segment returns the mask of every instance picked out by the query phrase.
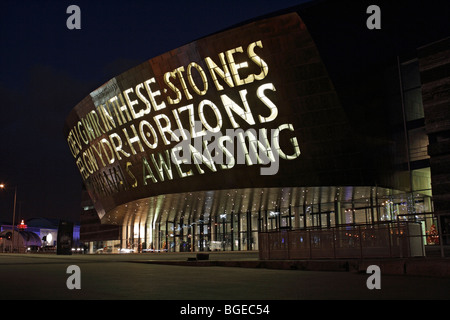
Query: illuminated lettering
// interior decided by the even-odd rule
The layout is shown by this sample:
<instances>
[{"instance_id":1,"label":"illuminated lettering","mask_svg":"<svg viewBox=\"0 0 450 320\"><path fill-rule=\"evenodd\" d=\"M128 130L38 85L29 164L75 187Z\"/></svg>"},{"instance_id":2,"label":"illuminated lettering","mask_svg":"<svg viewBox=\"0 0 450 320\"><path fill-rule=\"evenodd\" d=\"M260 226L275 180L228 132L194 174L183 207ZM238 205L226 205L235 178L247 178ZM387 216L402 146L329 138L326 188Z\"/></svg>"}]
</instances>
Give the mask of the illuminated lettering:
<instances>
[{"instance_id":1,"label":"illuminated lettering","mask_svg":"<svg viewBox=\"0 0 450 320\"><path fill-rule=\"evenodd\" d=\"M80 151L80 150L82 147L79 139L74 132L74 129L72 129L69 133L67 138L67 142L69 146L69 148L74 158L76 158Z\"/></svg>"},{"instance_id":2,"label":"illuminated lettering","mask_svg":"<svg viewBox=\"0 0 450 320\"><path fill-rule=\"evenodd\" d=\"M258 56L254 51L255 47L258 47L263 48L262 42L261 41L257 41L252 43L248 45L247 51L249 58L257 65L261 68L261 73L253 76L255 80L260 80L264 79L267 75L269 69L267 63Z\"/></svg>"},{"instance_id":3,"label":"illuminated lettering","mask_svg":"<svg viewBox=\"0 0 450 320\"><path fill-rule=\"evenodd\" d=\"M146 106L146 108L142 110L145 115L150 113L151 109L151 104L147 98L143 95L141 91L144 87L144 83L141 83L136 86L135 91L137 96ZM147 91L148 93L148 88Z\"/></svg>"},{"instance_id":4,"label":"illuminated lettering","mask_svg":"<svg viewBox=\"0 0 450 320\"><path fill-rule=\"evenodd\" d=\"M174 116L176 122L179 128L179 130L178 130L181 136L184 140L187 140L188 138L183 126L180 119L179 114L177 109L173 109L172 112Z\"/></svg>"},{"instance_id":5,"label":"illuminated lettering","mask_svg":"<svg viewBox=\"0 0 450 320\"><path fill-rule=\"evenodd\" d=\"M106 129L106 131L109 131L116 127L116 125L114 119L109 113L107 110L107 106L103 105L100 105L98 108L100 114L100 118L102 119L104 126Z\"/></svg>"},{"instance_id":6,"label":"illuminated lettering","mask_svg":"<svg viewBox=\"0 0 450 320\"><path fill-rule=\"evenodd\" d=\"M164 172L166 172L168 178L171 180L173 179L171 164L169 151L165 149L166 161L160 153L157 154L159 160L159 164L155 159L154 153L153 155L152 153L151 158L154 165L157 169L157 172L159 177L161 181L165 181L165 177Z\"/></svg>"},{"instance_id":7,"label":"illuminated lettering","mask_svg":"<svg viewBox=\"0 0 450 320\"><path fill-rule=\"evenodd\" d=\"M222 123L223 123L220 111L219 110L215 104L209 100L202 100L199 104L198 108L198 112L200 120L204 127L209 131L213 133L215 133L219 132L222 127ZM209 106L213 111L216 118L216 123L217 123L216 127L212 127L205 118L204 109L205 106Z\"/></svg>"},{"instance_id":8,"label":"illuminated lettering","mask_svg":"<svg viewBox=\"0 0 450 320\"><path fill-rule=\"evenodd\" d=\"M207 133L204 130L200 131L196 131L196 127L197 128L200 126L196 126L196 124L194 112L194 108L192 104L188 105L178 108L178 112L180 113L184 111L188 110L190 127L191 127L191 136L192 138L196 138L202 136L203 136Z\"/></svg>"},{"instance_id":9,"label":"illuminated lettering","mask_svg":"<svg viewBox=\"0 0 450 320\"><path fill-rule=\"evenodd\" d=\"M270 100L267 97L264 93L265 90L269 89L273 91L277 91L272 83L268 83L260 86L257 90L257 97L270 109L271 113L268 117L265 118L260 115L259 114L259 119L260 123L264 123L272 121L276 118L278 114L278 110L275 104Z\"/></svg>"},{"instance_id":10,"label":"illuminated lettering","mask_svg":"<svg viewBox=\"0 0 450 320\"><path fill-rule=\"evenodd\" d=\"M216 63L209 57L204 58L207 65L214 83L218 91L224 90L223 86L219 83L217 75L224 80L227 85L231 88L235 85L238 86L251 83L255 80L262 80L268 75L268 64L255 53L255 47L263 48L262 41L257 41L250 44L247 48L247 54L251 61L261 68L261 72L257 75L253 74L249 74L245 79L241 79L239 73L239 69L248 68L248 62L246 61L239 63L235 63L234 54L239 53L243 53L243 49L242 46L228 50L224 53L219 53L219 57L222 67L222 69L218 67ZM231 72L229 71L228 66L229 65Z\"/></svg>"},{"instance_id":11,"label":"illuminated lettering","mask_svg":"<svg viewBox=\"0 0 450 320\"><path fill-rule=\"evenodd\" d=\"M93 129L89 118L88 115L86 117L81 119L82 124L83 122L83 126L85 129L85 131L84 131L89 142L95 139L96 137Z\"/></svg>"},{"instance_id":12,"label":"illuminated lettering","mask_svg":"<svg viewBox=\"0 0 450 320\"><path fill-rule=\"evenodd\" d=\"M202 68L197 64L197 63L193 62L188 65L187 71L188 81L193 90L200 96L205 95L208 89L208 83L207 79L206 74ZM203 90L200 90L194 81L192 74L192 68L196 69L200 76L203 84Z\"/></svg>"},{"instance_id":13,"label":"illuminated lettering","mask_svg":"<svg viewBox=\"0 0 450 320\"><path fill-rule=\"evenodd\" d=\"M199 165L201 163L206 164L206 165L211 171L216 172L217 170L211 155L208 151L209 151L207 147L207 141L203 141L204 152L199 152L194 146L190 145L189 144L191 154L195 164L200 174L204 174L204 170L201 169ZM206 157L204 154L205 152L207 155Z\"/></svg>"},{"instance_id":14,"label":"illuminated lettering","mask_svg":"<svg viewBox=\"0 0 450 320\"><path fill-rule=\"evenodd\" d=\"M169 88L176 94L176 98L174 99L173 99L169 96L167 96L167 100L169 103L170 104L177 104L181 101L182 97L182 93L181 92L170 80L170 78L177 79L176 72L168 72L164 74L164 81Z\"/></svg>"},{"instance_id":15,"label":"illuminated lettering","mask_svg":"<svg viewBox=\"0 0 450 320\"><path fill-rule=\"evenodd\" d=\"M193 97L188 90L186 83L183 76L184 68L185 67L180 67L176 69L175 70L175 71L178 77L182 87L183 91L184 92L187 99L189 100L193 99Z\"/></svg>"},{"instance_id":16,"label":"illuminated lettering","mask_svg":"<svg viewBox=\"0 0 450 320\"><path fill-rule=\"evenodd\" d=\"M257 163L260 164L264 164L268 162L268 160L275 161L270 145L267 139L266 129L261 129L259 134L263 133L262 143L259 141L256 134L256 131L253 129L246 130L245 132L241 129L234 134L237 136L240 148L240 153L238 153L238 163L244 163L242 160L242 155L246 156L245 157L245 163L250 166ZM263 160L260 155L264 154L266 160ZM249 148L247 148L246 139L249 141Z\"/></svg>"},{"instance_id":17,"label":"illuminated lettering","mask_svg":"<svg viewBox=\"0 0 450 320\"><path fill-rule=\"evenodd\" d=\"M218 154L221 158L219 163L221 164L221 168L224 169L230 169L234 167L235 163L235 159L233 155L228 149L226 145L224 145L224 141L225 142L229 145L233 143L233 139L231 137L227 136L223 136L218 139L218 143L217 143L220 150ZM225 155L225 160L223 163L223 159L222 155Z\"/></svg>"},{"instance_id":18,"label":"illuminated lettering","mask_svg":"<svg viewBox=\"0 0 450 320\"><path fill-rule=\"evenodd\" d=\"M77 129L76 133L78 133L77 137L79 142L80 137L85 144L88 144L89 142L86 136L86 134L85 130L83 130L80 128L83 124L81 119L77 124Z\"/></svg>"},{"instance_id":19,"label":"illuminated lettering","mask_svg":"<svg viewBox=\"0 0 450 320\"><path fill-rule=\"evenodd\" d=\"M119 166L117 170L114 166L114 168L110 168L108 169L109 175L108 173L104 171L103 174L104 178L107 183L109 188L114 192L118 192L122 190L126 190L126 187L124 183L124 179L121 171Z\"/></svg>"},{"instance_id":20,"label":"illuminated lettering","mask_svg":"<svg viewBox=\"0 0 450 320\"><path fill-rule=\"evenodd\" d=\"M85 173L85 169L83 165L82 160L83 159L79 158L76 160L76 164L78 168L83 179L86 180L89 176L89 175L86 171Z\"/></svg>"},{"instance_id":21,"label":"illuminated lettering","mask_svg":"<svg viewBox=\"0 0 450 320\"><path fill-rule=\"evenodd\" d=\"M122 160L121 155L120 157L119 152L123 154L126 157L130 157L130 154L123 150L122 147L122 140L118 134L117 133L113 133L109 135L109 136L111 144L112 145L118 160ZM117 141L117 145L116 143L115 141Z\"/></svg>"},{"instance_id":22,"label":"illuminated lettering","mask_svg":"<svg viewBox=\"0 0 450 320\"><path fill-rule=\"evenodd\" d=\"M292 155L286 155L281 149L279 145L279 137L280 131L288 129L290 131L294 131L292 124L282 124L275 130L272 139L274 145L275 145L274 149L278 152L279 156L283 159L290 160L292 160L296 158L301 154L297 139L296 137L291 138L290 141L292 145L294 148L294 154Z\"/></svg>"},{"instance_id":23,"label":"illuminated lettering","mask_svg":"<svg viewBox=\"0 0 450 320\"><path fill-rule=\"evenodd\" d=\"M154 117L155 122L157 122L157 126L165 144L168 145L170 144L170 141L166 138L165 133L169 133L171 137L175 141L179 142L179 139L174 133L171 129L171 123L169 118L164 114L159 114ZM162 126L160 121L162 118L166 122L166 126Z\"/></svg>"},{"instance_id":24,"label":"illuminated lettering","mask_svg":"<svg viewBox=\"0 0 450 320\"><path fill-rule=\"evenodd\" d=\"M106 132L100 125L98 116L95 110L93 110L87 115L90 119L90 121L95 133L95 138L99 137L101 134Z\"/></svg>"},{"instance_id":25,"label":"illuminated lettering","mask_svg":"<svg viewBox=\"0 0 450 320\"><path fill-rule=\"evenodd\" d=\"M181 164L186 163L188 162L185 157L181 157L183 158L181 159L177 156L177 152L181 151L183 148L180 146L176 147L171 149L171 157L172 161L175 165L178 173L181 178L186 178L184 177L192 176L193 174L192 170L187 171L189 172L184 172L181 167Z\"/></svg>"},{"instance_id":26,"label":"illuminated lettering","mask_svg":"<svg viewBox=\"0 0 450 320\"><path fill-rule=\"evenodd\" d=\"M234 84L230 73L226 62L224 53L219 53L219 58L221 62L222 68L222 69L218 67L216 63L209 57L205 57L205 61L207 65L214 83L218 91L220 91L224 89L222 85L220 84L218 80L217 75L222 79L224 80L227 85L231 88L234 87Z\"/></svg>"},{"instance_id":27,"label":"illuminated lettering","mask_svg":"<svg viewBox=\"0 0 450 320\"><path fill-rule=\"evenodd\" d=\"M131 88L130 88L124 91L124 93L125 99L127 103L133 117L133 119L139 118L143 116L144 115L144 111L142 108L137 114L136 111L134 108L134 105L138 105L139 104L138 100L135 100L131 101L129 97L129 94L135 91Z\"/></svg>"},{"instance_id":28,"label":"illuminated lettering","mask_svg":"<svg viewBox=\"0 0 450 320\"><path fill-rule=\"evenodd\" d=\"M84 166L90 174L94 173L95 170L98 170L98 165L94 156L91 149L86 149L88 150L84 151L82 157Z\"/></svg>"},{"instance_id":29,"label":"illuminated lettering","mask_svg":"<svg viewBox=\"0 0 450 320\"><path fill-rule=\"evenodd\" d=\"M254 77L250 77L253 79L249 80L250 76L244 80L241 79L238 72L239 69L248 67L248 63L246 61L238 64L236 64L233 55L234 54L238 52L243 52L243 51L242 47L237 47L237 48L229 50L226 51L226 56L231 70L231 74L234 80L235 85L238 86L248 83L253 82Z\"/></svg>"},{"instance_id":30,"label":"illuminated lettering","mask_svg":"<svg viewBox=\"0 0 450 320\"><path fill-rule=\"evenodd\" d=\"M251 143L250 144L254 154L255 154L257 159L257 163L263 163L273 162L277 161L272 150L270 143L267 136L267 129L263 128L258 130L258 139L256 139L252 137ZM259 157L263 154L263 158Z\"/></svg>"},{"instance_id":31,"label":"illuminated lettering","mask_svg":"<svg viewBox=\"0 0 450 320\"><path fill-rule=\"evenodd\" d=\"M141 137L144 142L149 148L154 149L157 147L158 143L158 138L156 134L156 132L152 125L147 121L146 120L142 120L139 125L139 129ZM149 142L147 138L150 138L152 135L154 140L153 144ZM149 131L144 130L146 127Z\"/></svg>"},{"instance_id":32,"label":"illuminated lettering","mask_svg":"<svg viewBox=\"0 0 450 320\"><path fill-rule=\"evenodd\" d=\"M138 184L136 177L134 175L130 169L131 166L132 168L132 164L131 162L127 162L126 165L126 171L128 174L133 180L133 182L131 186L134 188L136 188Z\"/></svg>"},{"instance_id":33,"label":"illuminated lettering","mask_svg":"<svg viewBox=\"0 0 450 320\"><path fill-rule=\"evenodd\" d=\"M139 136L136 130L134 125L129 126L132 130L134 134L133 138L130 139L128 132L125 127L124 129L123 127L123 131L127 140L128 144L130 147L133 154L137 154L136 150L134 149L133 144L137 142L139 146L141 152L144 152L144 149L140 141Z\"/></svg>"},{"instance_id":34,"label":"illuminated lettering","mask_svg":"<svg viewBox=\"0 0 450 320\"><path fill-rule=\"evenodd\" d=\"M101 142L99 142L98 145L99 148L97 149L94 143L91 147L94 149L94 150L100 159L101 163L102 161L103 166L106 166L105 162L103 161L103 157L100 147Z\"/></svg>"},{"instance_id":35,"label":"illuminated lettering","mask_svg":"<svg viewBox=\"0 0 450 320\"><path fill-rule=\"evenodd\" d=\"M108 160L109 165L110 164L114 163L115 159L112 146L106 138L102 138L100 142L102 147L102 149ZM111 157L106 150L105 145L107 145L110 151Z\"/></svg>"},{"instance_id":36,"label":"illuminated lettering","mask_svg":"<svg viewBox=\"0 0 450 320\"><path fill-rule=\"evenodd\" d=\"M262 40L226 50L217 54L214 60L210 57L188 63L183 66L172 66L172 71L154 70L157 75L121 91L117 82L110 86L103 86L90 95L96 105L93 111L82 106L81 110L88 110L73 125L67 136L67 143L86 186L98 193L110 195L121 190L146 186L150 184L188 177L197 174L211 174L220 170L229 170L237 166L270 165L261 167L260 174L277 174L280 160L293 160L300 156L300 149L293 125L288 123L266 126L270 122L274 123L279 114L274 83L268 80L257 86L244 86L267 78L269 67L257 52L263 49ZM287 150L280 149L281 136L288 145ZM190 103L180 103L184 100L194 100ZM164 86L161 90L158 86L161 82ZM255 128L256 120L260 126ZM110 166L116 162L115 168ZM171 148L166 147L175 143ZM212 80L214 85L208 83Z\"/></svg>"},{"instance_id":37,"label":"illuminated lettering","mask_svg":"<svg viewBox=\"0 0 450 320\"><path fill-rule=\"evenodd\" d=\"M119 125L121 125L127 122L127 120L130 121L131 119L129 112L128 114L128 109L126 104L122 104L122 106L120 106L118 101L119 97L122 102L123 102L123 100L122 95L118 96L115 96L108 101L110 102L113 107L113 109L116 115L116 119L118 120ZM127 119L123 114L124 111L127 117Z\"/></svg>"},{"instance_id":38,"label":"illuminated lettering","mask_svg":"<svg viewBox=\"0 0 450 320\"><path fill-rule=\"evenodd\" d=\"M163 100L159 105L156 101L156 97L160 96L161 94L159 90L154 91L150 88L150 84L152 83L156 83L155 77L150 79L144 82L146 90L149 96L151 103L156 111L163 110L161 109L167 108ZM146 112L147 115L150 111L150 110L148 107L148 112Z\"/></svg>"},{"instance_id":39,"label":"illuminated lettering","mask_svg":"<svg viewBox=\"0 0 450 320\"><path fill-rule=\"evenodd\" d=\"M234 117L231 111L232 111L238 115L243 119L250 125L254 125L255 123L254 119L246 98L247 90L243 90L239 91L240 96L242 101L244 105L245 110L237 104L231 99L226 95L224 94L220 96L226 111L231 122L234 128L240 128L239 124L235 121Z\"/></svg>"},{"instance_id":40,"label":"illuminated lettering","mask_svg":"<svg viewBox=\"0 0 450 320\"><path fill-rule=\"evenodd\" d=\"M147 180L150 179L155 183L157 183L157 181L146 158L144 157L142 158L143 164L143 184L146 185L147 185Z\"/></svg>"}]
</instances>

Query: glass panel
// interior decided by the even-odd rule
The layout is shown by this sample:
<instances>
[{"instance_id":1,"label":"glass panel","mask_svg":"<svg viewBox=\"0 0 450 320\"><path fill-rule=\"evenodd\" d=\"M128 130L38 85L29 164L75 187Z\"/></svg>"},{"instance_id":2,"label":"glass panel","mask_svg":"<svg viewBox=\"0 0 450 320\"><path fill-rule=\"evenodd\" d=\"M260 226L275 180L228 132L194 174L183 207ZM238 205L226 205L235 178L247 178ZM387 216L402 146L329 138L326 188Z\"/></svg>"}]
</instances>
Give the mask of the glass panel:
<instances>
[{"instance_id":1,"label":"glass panel","mask_svg":"<svg viewBox=\"0 0 450 320\"><path fill-rule=\"evenodd\" d=\"M404 92L404 99L406 116L406 120L409 121L424 118L424 113L422 99L421 88L419 87L420 88L410 90Z\"/></svg>"},{"instance_id":2,"label":"glass panel","mask_svg":"<svg viewBox=\"0 0 450 320\"><path fill-rule=\"evenodd\" d=\"M403 64L401 67L402 80L403 90L408 90L414 88L420 87L421 85L418 60L416 60Z\"/></svg>"},{"instance_id":3,"label":"glass panel","mask_svg":"<svg viewBox=\"0 0 450 320\"><path fill-rule=\"evenodd\" d=\"M359 224L365 224L367 223L367 219L366 210L364 209L356 209L354 212L355 219L354 223Z\"/></svg>"}]
</instances>

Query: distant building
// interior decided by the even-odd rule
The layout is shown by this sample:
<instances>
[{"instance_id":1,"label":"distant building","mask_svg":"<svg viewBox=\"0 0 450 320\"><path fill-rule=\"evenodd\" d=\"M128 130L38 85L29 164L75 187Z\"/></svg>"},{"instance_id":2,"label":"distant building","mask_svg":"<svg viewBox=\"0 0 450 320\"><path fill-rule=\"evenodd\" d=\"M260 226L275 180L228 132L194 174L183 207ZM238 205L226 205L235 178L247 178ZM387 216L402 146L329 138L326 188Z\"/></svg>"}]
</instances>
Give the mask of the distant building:
<instances>
[{"instance_id":1,"label":"distant building","mask_svg":"<svg viewBox=\"0 0 450 320\"><path fill-rule=\"evenodd\" d=\"M14 252L18 252L21 253L29 251L37 251L37 249L41 247L41 240L37 234L33 232L29 231L20 231L14 230L14 236L11 229L6 229L0 232L0 252L11 252L13 247L11 246L14 240Z\"/></svg>"},{"instance_id":2,"label":"distant building","mask_svg":"<svg viewBox=\"0 0 450 320\"><path fill-rule=\"evenodd\" d=\"M60 220L58 219L46 218L38 217L40 218L31 218L23 222L25 226L21 231L18 223L15 227L14 240L15 246L15 250L20 252L33 251L41 251L54 252L57 245L58 228ZM12 227L10 223L1 223L0 228L0 252L10 252L12 236ZM81 251L82 249L80 238L80 224L74 222L72 247L74 251Z\"/></svg>"},{"instance_id":3,"label":"distant building","mask_svg":"<svg viewBox=\"0 0 450 320\"><path fill-rule=\"evenodd\" d=\"M119 253L121 248L120 239L120 235L121 227L114 225L108 225L102 224L95 209L94 208L87 192L83 188L82 197L82 211L80 215L80 239L87 253Z\"/></svg>"}]
</instances>

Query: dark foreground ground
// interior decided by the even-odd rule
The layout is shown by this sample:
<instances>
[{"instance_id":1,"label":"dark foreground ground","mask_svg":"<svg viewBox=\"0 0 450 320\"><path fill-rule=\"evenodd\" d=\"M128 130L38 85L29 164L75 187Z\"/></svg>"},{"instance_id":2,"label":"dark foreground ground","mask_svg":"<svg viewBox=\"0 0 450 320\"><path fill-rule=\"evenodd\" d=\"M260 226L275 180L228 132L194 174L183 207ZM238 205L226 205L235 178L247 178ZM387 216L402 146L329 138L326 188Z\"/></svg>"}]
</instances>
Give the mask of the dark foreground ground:
<instances>
[{"instance_id":1,"label":"dark foreground ground","mask_svg":"<svg viewBox=\"0 0 450 320\"><path fill-rule=\"evenodd\" d=\"M418 275L393 274L382 268L380 279L381 289L368 289L366 282L371 274L350 268L346 270L320 267L320 261L316 263L316 269L329 271L299 270L282 270L256 264L258 258L255 253L211 254L208 261L187 263L187 259L195 256L194 254L160 254L86 255L75 255L69 256L34 254L0 254L0 299L25 300L70 300L74 299L95 300L184 300L188 301L217 300L287 300L400 299L450 299L450 277L440 275L431 269L421 268L425 271ZM79 289L68 289L67 280L75 281L68 269L72 264L79 267ZM231 262L249 263L246 267L231 267ZM323 266L331 262L323 261Z\"/></svg>"}]
</instances>

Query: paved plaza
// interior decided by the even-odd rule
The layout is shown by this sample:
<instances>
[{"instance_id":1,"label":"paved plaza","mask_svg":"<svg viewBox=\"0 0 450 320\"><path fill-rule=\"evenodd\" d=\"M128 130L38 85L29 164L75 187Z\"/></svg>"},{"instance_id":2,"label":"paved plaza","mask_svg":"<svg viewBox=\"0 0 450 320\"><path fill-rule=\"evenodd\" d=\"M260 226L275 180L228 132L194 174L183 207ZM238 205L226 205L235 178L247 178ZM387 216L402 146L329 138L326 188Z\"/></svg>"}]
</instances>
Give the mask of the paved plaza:
<instances>
[{"instance_id":1,"label":"paved plaza","mask_svg":"<svg viewBox=\"0 0 450 320\"><path fill-rule=\"evenodd\" d=\"M0 298L4 300L9 299L70 300L74 299L95 300L219 300L295 300L374 299L450 299L450 277L394 275L381 274L381 289L368 289L366 282L370 275L362 272L283 270L276 269L212 266L196 266L176 265L176 261L184 262L195 254L165 254L84 255L63 256L38 254L0 254ZM247 261L257 260L257 254L222 253L210 256L210 260L234 260ZM72 274L67 268L72 265L79 266L79 279L80 289L69 289L67 283Z\"/></svg>"}]
</instances>

